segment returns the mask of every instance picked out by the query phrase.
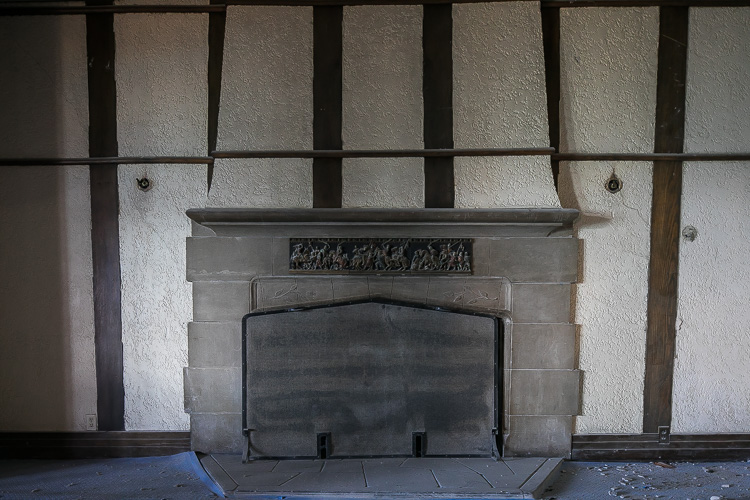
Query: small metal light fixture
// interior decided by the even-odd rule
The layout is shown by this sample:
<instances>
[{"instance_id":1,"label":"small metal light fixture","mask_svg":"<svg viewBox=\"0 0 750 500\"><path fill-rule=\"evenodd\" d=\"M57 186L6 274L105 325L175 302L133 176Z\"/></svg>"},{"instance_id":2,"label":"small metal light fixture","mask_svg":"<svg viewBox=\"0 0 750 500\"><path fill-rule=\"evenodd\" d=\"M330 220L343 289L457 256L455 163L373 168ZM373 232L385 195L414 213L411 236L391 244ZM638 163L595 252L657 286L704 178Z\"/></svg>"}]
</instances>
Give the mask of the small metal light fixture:
<instances>
[{"instance_id":1,"label":"small metal light fixture","mask_svg":"<svg viewBox=\"0 0 750 500\"><path fill-rule=\"evenodd\" d=\"M623 184L620 178L613 172L611 176L606 183L605 187L607 191L613 194L618 192L623 188Z\"/></svg>"},{"instance_id":2,"label":"small metal light fixture","mask_svg":"<svg viewBox=\"0 0 750 500\"><path fill-rule=\"evenodd\" d=\"M686 241L693 242L697 238L698 234L698 232L696 228L690 225L684 227L682 231L682 235Z\"/></svg>"},{"instance_id":3,"label":"small metal light fixture","mask_svg":"<svg viewBox=\"0 0 750 500\"><path fill-rule=\"evenodd\" d=\"M137 178L137 186L141 191L146 192L150 190L153 186L152 182L146 177L145 176L142 178Z\"/></svg>"}]
</instances>

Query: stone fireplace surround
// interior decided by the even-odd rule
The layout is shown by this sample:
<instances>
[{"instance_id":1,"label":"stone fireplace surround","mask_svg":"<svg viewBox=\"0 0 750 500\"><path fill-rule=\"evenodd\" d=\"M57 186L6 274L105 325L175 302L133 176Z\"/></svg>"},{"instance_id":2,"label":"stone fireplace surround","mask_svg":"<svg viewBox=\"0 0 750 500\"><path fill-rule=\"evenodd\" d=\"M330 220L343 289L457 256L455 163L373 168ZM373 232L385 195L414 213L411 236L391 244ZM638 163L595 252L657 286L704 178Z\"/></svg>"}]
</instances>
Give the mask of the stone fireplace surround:
<instances>
[{"instance_id":1,"label":"stone fireplace surround","mask_svg":"<svg viewBox=\"0 0 750 500\"><path fill-rule=\"evenodd\" d=\"M193 320L188 326L188 367L184 368L185 409L190 415L192 449L207 453L241 453L244 442L242 431L242 391L241 320L247 313L370 299L383 299L493 314L504 322L501 428L503 456L569 457L573 417L579 413L580 372L576 368L575 325L571 323L571 285L577 281L578 240L572 236L572 225L579 212L566 209L237 209L193 209L186 212L193 222L192 236L187 239L187 280L193 283ZM289 271L289 239L313 239L336 238L472 238L472 274L294 274Z\"/></svg>"}]
</instances>

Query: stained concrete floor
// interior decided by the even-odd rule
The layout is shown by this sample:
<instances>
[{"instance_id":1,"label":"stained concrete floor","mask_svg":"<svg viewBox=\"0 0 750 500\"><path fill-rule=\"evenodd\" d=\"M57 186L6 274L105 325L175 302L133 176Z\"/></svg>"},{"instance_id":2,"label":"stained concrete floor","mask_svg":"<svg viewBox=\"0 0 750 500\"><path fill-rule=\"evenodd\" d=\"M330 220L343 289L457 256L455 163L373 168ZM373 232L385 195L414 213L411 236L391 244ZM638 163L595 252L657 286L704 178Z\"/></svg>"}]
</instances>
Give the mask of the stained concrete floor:
<instances>
[{"instance_id":1,"label":"stained concrete floor","mask_svg":"<svg viewBox=\"0 0 750 500\"><path fill-rule=\"evenodd\" d=\"M615 498L626 499L715 500L750 500L750 460L746 461L710 462L693 463L689 462L679 462L667 463L667 467L653 463L591 462L565 462L560 471L560 475L551 488L544 493L543 498L550 500L587 500Z\"/></svg>"},{"instance_id":2,"label":"stained concrete floor","mask_svg":"<svg viewBox=\"0 0 750 500\"><path fill-rule=\"evenodd\" d=\"M175 456L130 459L82 460L0 460L0 499L110 500L135 499L155 499L198 500L216 498L217 487L208 477L193 453L183 453ZM700 463L674 462L672 469L658 466L653 463L564 462L556 482L540 496L548 500L605 500L615 498L631 499L710 500L750 500L750 461Z\"/></svg>"}]
</instances>

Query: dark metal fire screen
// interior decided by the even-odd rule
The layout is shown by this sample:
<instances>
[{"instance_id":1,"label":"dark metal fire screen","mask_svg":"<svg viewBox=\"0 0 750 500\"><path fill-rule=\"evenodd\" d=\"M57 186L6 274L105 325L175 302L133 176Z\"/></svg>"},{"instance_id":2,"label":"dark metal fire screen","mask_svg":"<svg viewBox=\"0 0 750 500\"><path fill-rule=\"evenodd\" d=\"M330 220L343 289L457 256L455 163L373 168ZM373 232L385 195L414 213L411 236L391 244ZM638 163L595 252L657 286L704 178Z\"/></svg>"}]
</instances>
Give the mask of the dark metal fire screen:
<instances>
[{"instance_id":1,"label":"dark metal fire screen","mask_svg":"<svg viewBox=\"0 0 750 500\"><path fill-rule=\"evenodd\" d=\"M501 324L496 317L411 305L373 301L284 311L248 314L243 321L243 423L250 458L292 457L323 458L393 456L492 456L496 450L500 346L498 336Z\"/></svg>"}]
</instances>

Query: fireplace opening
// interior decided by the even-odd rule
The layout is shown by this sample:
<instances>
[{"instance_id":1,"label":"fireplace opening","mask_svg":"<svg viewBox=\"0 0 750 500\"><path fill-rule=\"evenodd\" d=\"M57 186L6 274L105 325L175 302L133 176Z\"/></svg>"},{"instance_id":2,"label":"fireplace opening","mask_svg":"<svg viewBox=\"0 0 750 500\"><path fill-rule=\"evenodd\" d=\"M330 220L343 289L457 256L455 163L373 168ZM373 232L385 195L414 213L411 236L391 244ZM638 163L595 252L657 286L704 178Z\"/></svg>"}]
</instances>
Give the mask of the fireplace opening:
<instances>
[{"instance_id":1,"label":"fireplace opening","mask_svg":"<svg viewBox=\"0 0 750 500\"><path fill-rule=\"evenodd\" d=\"M420 457L499 457L498 413L502 351L502 321L492 315L410 303L374 299L251 313L243 317L242 417L246 459Z\"/></svg>"}]
</instances>

